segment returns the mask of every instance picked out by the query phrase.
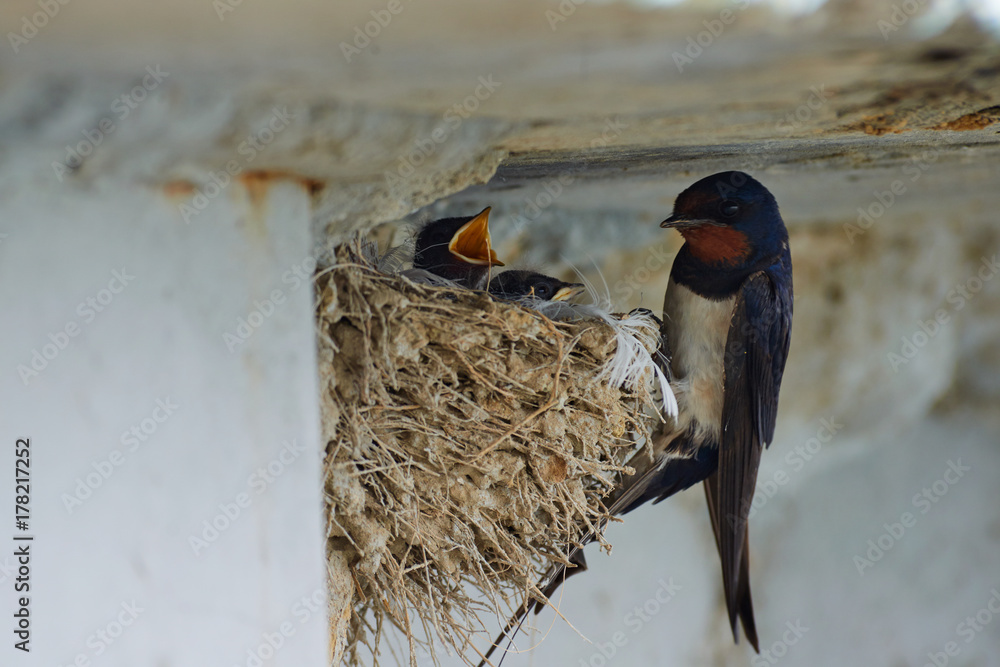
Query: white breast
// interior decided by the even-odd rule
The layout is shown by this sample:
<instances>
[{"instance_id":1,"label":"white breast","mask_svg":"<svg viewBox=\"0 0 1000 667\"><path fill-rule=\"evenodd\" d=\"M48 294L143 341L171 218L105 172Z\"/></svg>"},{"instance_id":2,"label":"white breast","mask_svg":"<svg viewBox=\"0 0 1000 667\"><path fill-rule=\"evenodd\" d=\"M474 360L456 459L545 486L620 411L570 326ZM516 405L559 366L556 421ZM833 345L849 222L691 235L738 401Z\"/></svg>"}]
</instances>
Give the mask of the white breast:
<instances>
[{"instance_id":1,"label":"white breast","mask_svg":"<svg viewBox=\"0 0 1000 667\"><path fill-rule=\"evenodd\" d=\"M716 443L720 442L724 389L724 354L736 296L717 301L706 299L670 279L664 302L664 321L672 356L670 365L675 378L672 384L679 406L678 428L684 430L693 425L696 441L710 438Z\"/></svg>"}]
</instances>

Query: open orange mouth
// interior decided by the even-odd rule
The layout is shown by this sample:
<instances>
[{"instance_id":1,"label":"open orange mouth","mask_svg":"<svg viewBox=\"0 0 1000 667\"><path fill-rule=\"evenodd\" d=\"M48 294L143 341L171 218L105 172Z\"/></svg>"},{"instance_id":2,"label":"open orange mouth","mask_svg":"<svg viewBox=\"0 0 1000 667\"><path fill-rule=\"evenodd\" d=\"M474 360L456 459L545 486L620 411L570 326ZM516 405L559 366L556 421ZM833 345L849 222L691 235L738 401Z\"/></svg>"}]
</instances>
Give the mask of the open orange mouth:
<instances>
[{"instance_id":1,"label":"open orange mouth","mask_svg":"<svg viewBox=\"0 0 1000 667\"><path fill-rule=\"evenodd\" d=\"M491 239L488 225L491 206L486 208L458 230L452 238L448 246L448 250L457 257L470 264L504 266L491 247Z\"/></svg>"}]
</instances>

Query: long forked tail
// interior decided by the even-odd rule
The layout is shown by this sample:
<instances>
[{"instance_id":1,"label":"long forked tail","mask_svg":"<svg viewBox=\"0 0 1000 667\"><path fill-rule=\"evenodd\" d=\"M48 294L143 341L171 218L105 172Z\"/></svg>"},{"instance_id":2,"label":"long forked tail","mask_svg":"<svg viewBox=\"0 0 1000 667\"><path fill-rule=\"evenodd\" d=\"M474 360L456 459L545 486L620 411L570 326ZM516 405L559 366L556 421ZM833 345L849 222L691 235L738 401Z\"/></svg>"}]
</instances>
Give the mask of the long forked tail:
<instances>
[{"instance_id":1,"label":"long forked tail","mask_svg":"<svg viewBox=\"0 0 1000 667\"><path fill-rule=\"evenodd\" d=\"M562 583L571 576L587 569L582 546L573 548L568 555L568 561L576 567L568 568L563 564L554 565L539 582L537 590L541 593L541 597L530 596L511 617L476 667L483 667L505 638L509 635L508 648L527 615L533 610L538 613ZM661 469L656 461L645 461L636 465L636 472L624 480L620 489L614 494L607 516L614 517L633 509L639 502L644 502L643 495L650 483ZM584 546L594 540L595 531L585 534L579 543ZM609 518L605 518L597 529L602 531Z\"/></svg>"},{"instance_id":2,"label":"long forked tail","mask_svg":"<svg viewBox=\"0 0 1000 667\"><path fill-rule=\"evenodd\" d=\"M537 614L561 584L571 576L587 569L582 547L592 542L597 532L603 530L610 518L626 513L657 495L663 498L691 485L673 482L667 492L657 484L661 479L665 460L657 457L629 463L636 471L623 480L621 486L612 495L606 516L599 524L596 531L590 531L583 536L578 546L571 550L567 558L576 567L568 568L563 564L554 565L539 582L537 589L542 596L530 596L511 617L476 667L484 667L494 652L509 634L508 648L528 613L534 610ZM674 438L661 434L656 449L661 449ZM655 484L658 493L650 495L650 486ZM685 468L690 467L675 459L674 464L680 464ZM681 475L686 481L690 475ZM700 463L693 461L699 468Z\"/></svg>"},{"instance_id":3,"label":"long forked tail","mask_svg":"<svg viewBox=\"0 0 1000 667\"><path fill-rule=\"evenodd\" d=\"M741 622L745 637L759 654L759 644L755 624L749 578L749 558L748 531L746 531L738 569L737 581L732 581L723 565L723 578L729 616L735 641L739 642L736 624L737 617ZM718 490L718 474L714 473L704 481L707 503L716 543L721 553L720 530L726 528L720 524ZM730 592L733 586L736 586L735 605L729 606Z\"/></svg>"},{"instance_id":4,"label":"long forked tail","mask_svg":"<svg viewBox=\"0 0 1000 667\"><path fill-rule=\"evenodd\" d=\"M477 667L484 667L488 662L491 656L509 634L507 645L504 651L504 657L509 650L510 645L529 613L533 611L538 614L561 584L572 575L587 569L586 561L582 550L575 548L569 555L568 559L575 567L569 568L564 564L553 565L540 582L539 589L542 597L529 597L511 617L492 644L483 656Z\"/></svg>"}]
</instances>

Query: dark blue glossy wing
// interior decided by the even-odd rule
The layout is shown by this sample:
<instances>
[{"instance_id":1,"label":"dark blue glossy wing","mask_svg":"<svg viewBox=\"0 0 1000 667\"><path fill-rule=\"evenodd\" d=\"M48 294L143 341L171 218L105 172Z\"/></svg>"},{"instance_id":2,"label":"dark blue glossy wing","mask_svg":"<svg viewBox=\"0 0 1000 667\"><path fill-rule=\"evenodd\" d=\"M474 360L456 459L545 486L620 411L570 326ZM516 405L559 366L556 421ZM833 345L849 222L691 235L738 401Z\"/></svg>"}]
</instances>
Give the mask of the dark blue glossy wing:
<instances>
[{"instance_id":1,"label":"dark blue glossy wing","mask_svg":"<svg viewBox=\"0 0 1000 667\"><path fill-rule=\"evenodd\" d=\"M737 297L726 345L723 416L717 475L706 480L706 490L722 564L725 595L731 623L735 636L737 617L741 617L749 640L756 646L756 641L748 581L747 518L754 492L761 452L773 440L780 384L789 346L792 309L792 295L790 262L787 253L779 263L767 270L753 274L743 284Z\"/></svg>"}]
</instances>

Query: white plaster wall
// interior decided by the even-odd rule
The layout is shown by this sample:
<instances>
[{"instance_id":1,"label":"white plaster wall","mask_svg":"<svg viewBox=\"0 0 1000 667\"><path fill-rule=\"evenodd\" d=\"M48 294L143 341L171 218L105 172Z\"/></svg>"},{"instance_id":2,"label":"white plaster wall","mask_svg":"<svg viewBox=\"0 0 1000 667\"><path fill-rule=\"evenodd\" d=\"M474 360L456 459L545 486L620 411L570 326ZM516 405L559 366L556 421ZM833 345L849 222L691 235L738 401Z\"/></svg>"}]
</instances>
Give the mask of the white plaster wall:
<instances>
[{"instance_id":1,"label":"white plaster wall","mask_svg":"<svg viewBox=\"0 0 1000 667\"><path fill-rule=\"evenodd\" d=\"M12 574L4 568L1 585L2 665L158 665L245 665L265 634L287 633L269 665L320 665L326 657L318 422L310 285L294 282L288 272L310 258L308 195L294 182L275 183L255 205L240 182L231 184L191 225L182 221L176 199L124 179L82 187L37 179L30 187L6 188L0 207L0 305L0 438L3 460L0 493L4 515L0 564L12 566L14 438L32 438L32 651L27 657L11 648ZM248 339L231 351L222 337L277 289L283 299ZM80 329L37 375L23 380L18 370L71 322ZM133 276L100 313L89 309L87 298L102 299L115 270ZM202 535L205 520L227 528L196 554L189 537ZM131 624L109 645L98 633L102 628L113 635L123 604L142 608L121 618ZM79 504L67 500L89 476L96 488ZM94 472L113 456L119 463L105 480ZM250 476L270 464L275 475L268 484ZM16 181L17 164L5 163L3 177ZM233 505L239 494L247 494L237 518ZM126 435L136 425L145 442ZM218 518L221 503L235 519ZM157 409L158 403L174 406L172 415ZM282 456L283 442L296 444Z\"/></svg>"}]
</instances>

